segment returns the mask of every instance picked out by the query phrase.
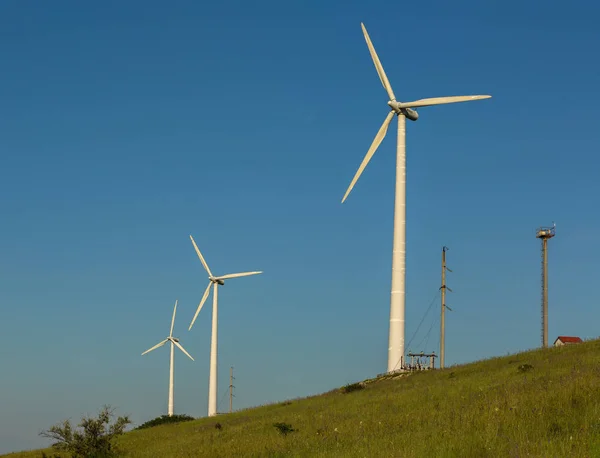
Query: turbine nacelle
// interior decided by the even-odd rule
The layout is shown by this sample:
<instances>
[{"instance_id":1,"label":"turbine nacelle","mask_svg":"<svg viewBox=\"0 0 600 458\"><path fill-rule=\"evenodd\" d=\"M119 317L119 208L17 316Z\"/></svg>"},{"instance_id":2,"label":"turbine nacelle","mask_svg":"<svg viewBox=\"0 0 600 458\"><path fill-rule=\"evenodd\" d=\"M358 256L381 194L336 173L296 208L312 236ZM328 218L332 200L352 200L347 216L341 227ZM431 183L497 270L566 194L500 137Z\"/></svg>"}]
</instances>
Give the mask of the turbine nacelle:
<instances>
[{"instance_id":1,"label":"turbine nacelle","mask_svg":"<svg viewBox=\"0 0 600 458\"><path fill-rule=\"evenodd\" d=\"M418 119L419 115L416 110L414 110L410 108L402 108L402 111L406 118L412 121L416 121Z\"/></svg>"},{"instance_id":2,"label":"turbine nacelle","mask_svg":"<svg viewBox=\"0 0 600 458\"><path fill-rule=\"evenodd\" d=\"M397 115L402 114L408 119L412 121L416 121L419 117L419 115L416 110L403 106L404 104L400 102L394 101L388 101L388 104Z\"/></svg>"},{"instance_id":3,"label":"turbine nacelle","mask_svg":"<svg viewBox=\"0 0 600 458\"><path fill-rule=\"evenodd\" d=\"M168 339L173 342L175 343L180 341L178 340L180 339L173 337L169 337Z\"/></svg>"},{"instance_id":4,"label":"turbine nacelle","mask_svg":"<svg viewBox=\"0 0 600 458\"><path fill-rule=\"evenodd\" d=\"M219 278L210 276L209 279L212 283L216 283L220 285L224 285L224 280L223 280Z\"/></svg>"}]
</instances>

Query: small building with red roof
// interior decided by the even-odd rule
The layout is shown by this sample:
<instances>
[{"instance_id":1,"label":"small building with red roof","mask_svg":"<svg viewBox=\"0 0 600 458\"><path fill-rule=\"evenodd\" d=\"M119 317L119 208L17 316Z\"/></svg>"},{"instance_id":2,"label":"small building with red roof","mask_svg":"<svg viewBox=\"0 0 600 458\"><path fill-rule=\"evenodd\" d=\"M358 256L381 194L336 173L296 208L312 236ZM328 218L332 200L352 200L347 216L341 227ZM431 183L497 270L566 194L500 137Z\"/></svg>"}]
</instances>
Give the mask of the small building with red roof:
<instances>
[{"instance_id":1,"label":"small building with red roof","mask_svg":"<svg viewBox=\"0 0 600 458\"><path fill-rule=\"evenodd\" d=\"M559 346L573 344L581 343L583 342L581 338L577 337L569 336L558 336L553 345L555 346Z\"/></svg>"}]
</instances>

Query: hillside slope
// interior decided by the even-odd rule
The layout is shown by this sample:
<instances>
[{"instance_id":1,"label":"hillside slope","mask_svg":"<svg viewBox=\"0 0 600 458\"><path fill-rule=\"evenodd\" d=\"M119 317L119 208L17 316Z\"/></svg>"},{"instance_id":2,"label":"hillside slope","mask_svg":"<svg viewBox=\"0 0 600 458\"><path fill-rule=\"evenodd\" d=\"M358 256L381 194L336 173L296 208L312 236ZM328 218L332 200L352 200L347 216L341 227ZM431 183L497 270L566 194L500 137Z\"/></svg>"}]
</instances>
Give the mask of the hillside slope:
<instances>
[{"instance_id":1,"label":"hillside slope","mask_svg":"<svg viewBox=\"0 0 600 458\"><path fill-rule=\"evenodd\" d=\"M391 380L380 380L367 384L364 389L346 393L336 390L319 396L266 406L175 425L166 425L128 433L119 439L119 444L129 457L274 457L278 456L357 457L551 457L558 456L589 457L600 456L600 339L581 344L528 352L440 370L419 373ZM272 425L277 422L288 423L295 431L283 435ZM4 455L13 458L41 457L41 451ZM214 428L220 422L221 429Z\"/></svg>"}]
</instances>

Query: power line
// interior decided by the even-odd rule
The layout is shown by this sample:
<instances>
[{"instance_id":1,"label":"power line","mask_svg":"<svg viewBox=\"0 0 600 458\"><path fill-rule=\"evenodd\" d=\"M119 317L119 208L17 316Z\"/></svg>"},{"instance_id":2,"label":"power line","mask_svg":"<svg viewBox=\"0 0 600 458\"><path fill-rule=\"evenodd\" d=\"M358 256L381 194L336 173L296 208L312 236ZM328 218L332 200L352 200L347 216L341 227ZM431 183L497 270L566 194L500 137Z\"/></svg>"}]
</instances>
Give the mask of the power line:
<instances>
[{"instance_id":1,"label":"power line","mask_svg":"<svg viewBox=\"0 0 600 458\"><path fill-rule=\"evenodd\" d=\"M431 332L433 328L434 324L436 324L437 321L434 314L434 317L431 324L431 325L425 337L425 347L427 346ZM422 340L421 343L423 342ZM423 348L422 346L421 348Z\"/></svg>"},{"instance_id":2,"label":"power line","mask_svg":"<svg viewBox=\"0 0 600 458\"><path fill-rule=\"evenodd\" d=\"M435 294L430 303L417 328L413 334L406 347L410 347L410 345L414 339L425 319L431 310L435 301L440 293L440 290L438 289Z\"/></svg>"},{"instance_id":3,"label":"power line","mask_svg":"<svg viewBox=\"0 0 600 458\"><path fill-rule=\"evenodd\" d=\"M224 390L225 392L221 399L219 401L218 406L220 407L222 404L224 399L229 395L229 391L228 390ZM229 388L229 385L227 385L227 388Z\"/></svg>"}]
</instances>

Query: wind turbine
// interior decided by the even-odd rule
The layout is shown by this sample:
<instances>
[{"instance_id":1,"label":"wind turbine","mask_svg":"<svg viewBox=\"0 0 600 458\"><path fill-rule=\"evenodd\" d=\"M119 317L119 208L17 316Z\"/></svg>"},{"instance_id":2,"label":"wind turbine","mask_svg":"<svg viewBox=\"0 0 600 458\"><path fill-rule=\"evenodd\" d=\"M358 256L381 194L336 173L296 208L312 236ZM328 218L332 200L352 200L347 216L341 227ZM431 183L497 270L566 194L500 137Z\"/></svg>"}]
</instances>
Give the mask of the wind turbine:
<instances>
[{"instance_id":1,"label":"wind turbine","mask_svg":"<svg viewBox=\"0 0 600 458\"><path fill-rule=\"evenodd\" d=\"M195 360L191 356L180 344L178 338L173 337L173 331L177 305L177 300L176 300L173 313L169 337L142 353L142 355L146 354L162 346L167 342L171 342L170 355L170 370L169 387L168 410L168 416L173 416L174 396L174 347L176 346L193 361Z\"/></svg>"},{"instance_id":2,"label":"wind turbine","mask_svg":"<svg viewBox=\"0 0 600 458\"><path fill-rule=\"evenodd\" d=\"M214 285L212 323L209 384L208 412L208 416L213 416L217 414L217 334L218 312L218 285L225 285L223 280L259 274L263 271L256 271L230 274L214 277L204 258L191 235L190 238L198 256L209 276L209 283L200 302L196 312L189 327L191 329L210 292L210 288Z\"/></svg>"},{"instance_id":3,"label":"wind turbine","mask_svg":"<svg viewBox=\"0 0 600 458\"><path fill-rule=\"evenodd\" d=\"M392 269L388 358L388 373L403 368L405 336L405 273L406 251L406 173L405 126L406 118L416 122L418 118L417 107L421 107L477 100L490 98L490 95L461 96L441 97L422 99L411 102L401 102L397 101L390 84L363 23L360 24L370 53L381 82L389 97L387 104L391 108L346 192L342 200L342 204L346 199L382 141L394 116L398 118L395 200Z\"/></svg>"}]
</instances>

